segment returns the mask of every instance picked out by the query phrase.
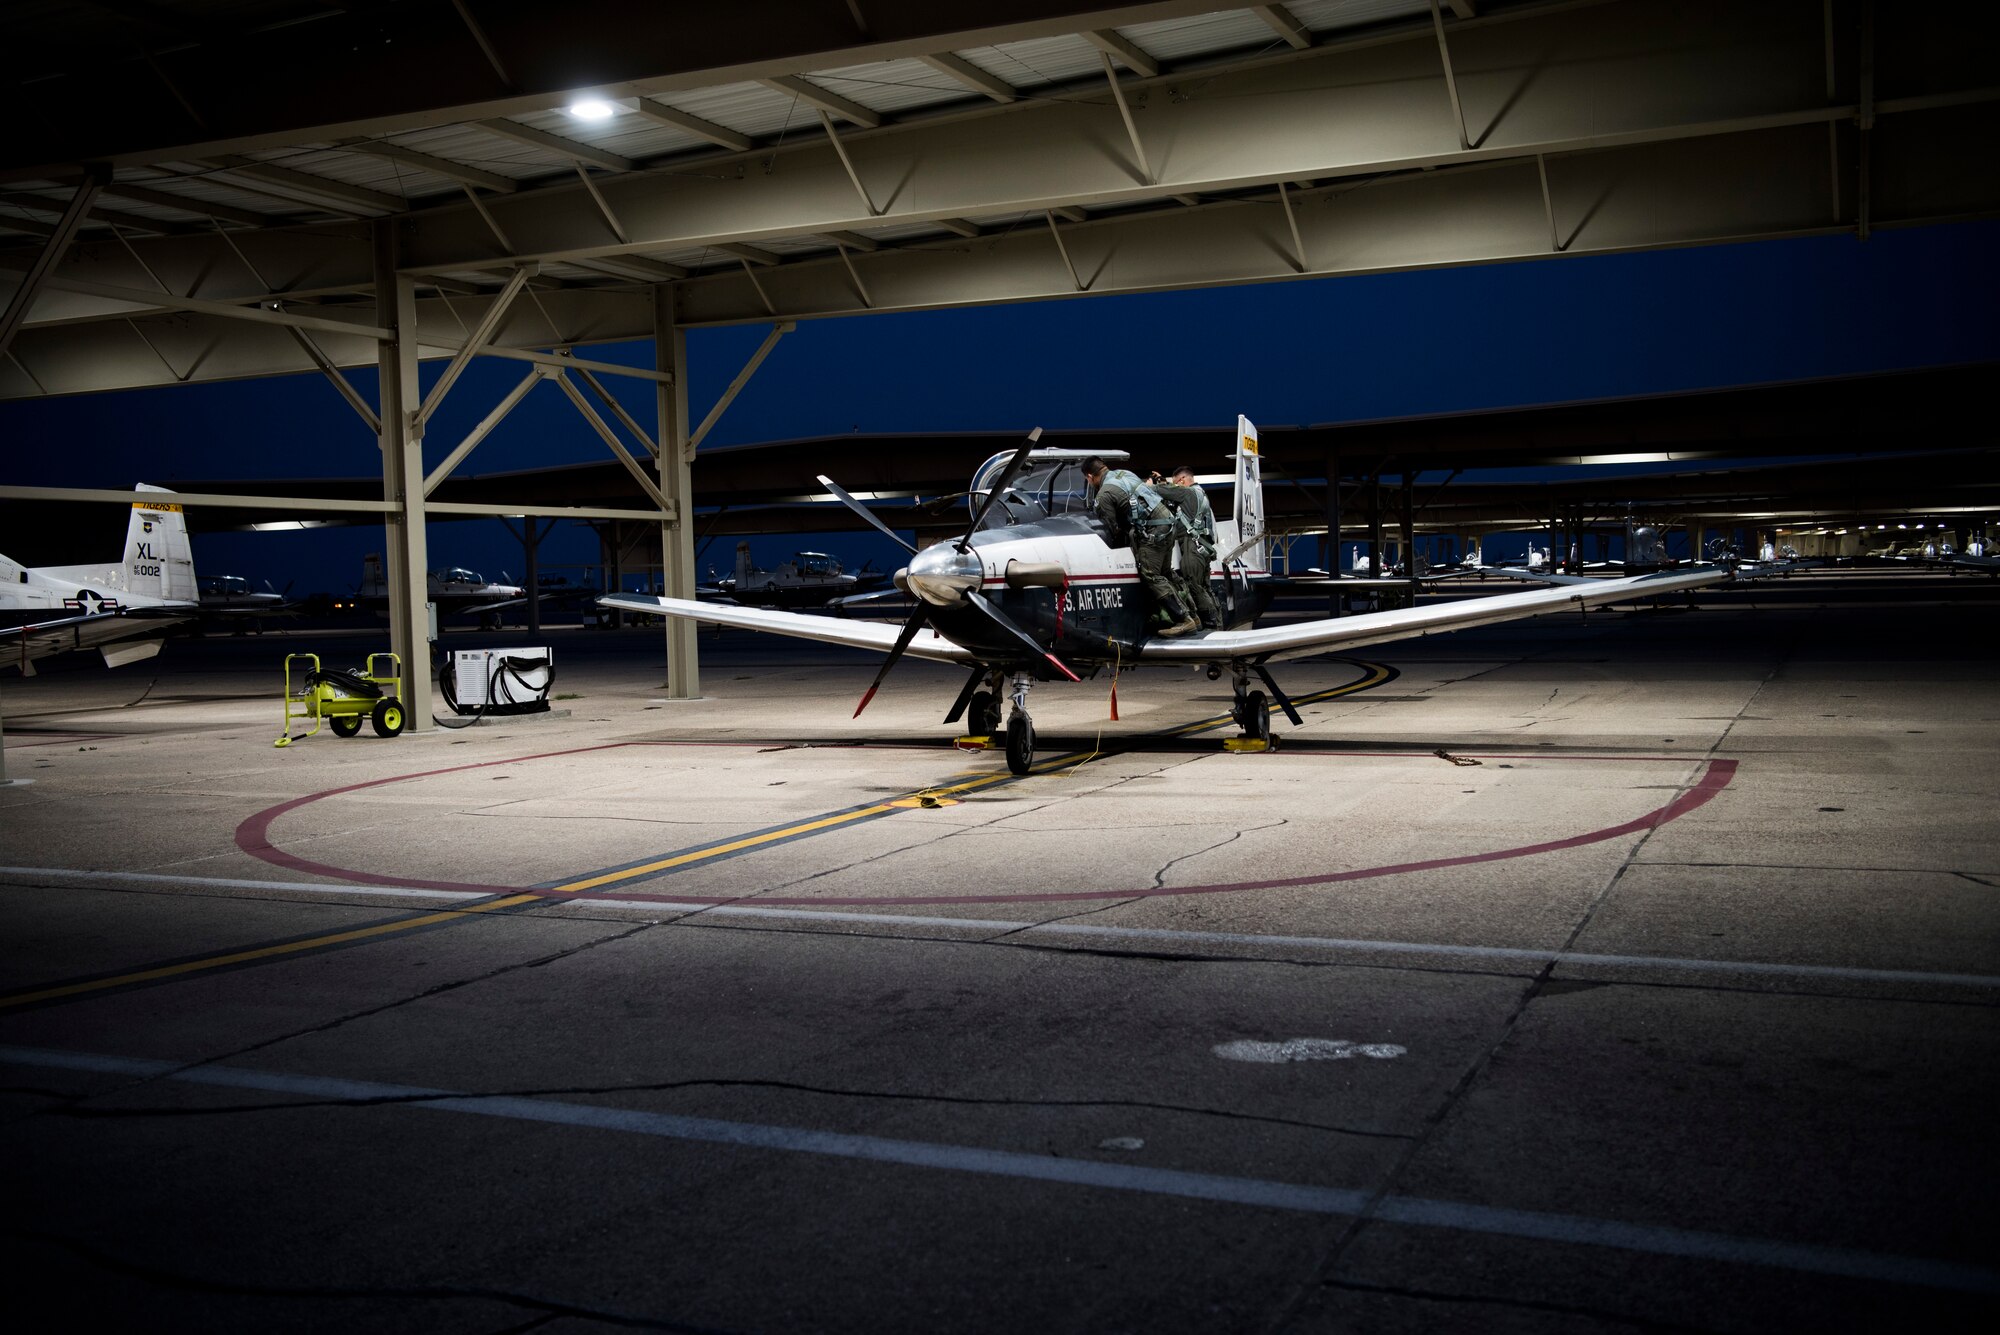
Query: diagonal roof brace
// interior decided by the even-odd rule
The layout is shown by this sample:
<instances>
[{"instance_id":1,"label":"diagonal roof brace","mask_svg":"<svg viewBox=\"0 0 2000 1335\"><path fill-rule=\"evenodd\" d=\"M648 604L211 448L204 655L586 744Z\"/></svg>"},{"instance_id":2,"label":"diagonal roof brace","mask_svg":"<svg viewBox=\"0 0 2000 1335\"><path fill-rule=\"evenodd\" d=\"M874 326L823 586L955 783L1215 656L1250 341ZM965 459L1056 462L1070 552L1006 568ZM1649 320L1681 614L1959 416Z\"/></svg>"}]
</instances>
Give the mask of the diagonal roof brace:
<instances>
[{"instance_id":1,"label":"diagonal roof brace","mask_svg":"<svg viewBox=\"0 0 2000 1335\"><path fill-rule=\"evenodd\" d=\"M413 417L413 434L420 439L424 426L474 356L483 350L498 330L511 304L530 278L539 271L539 264L516 267L505 286L489 305L478 325L455 354Z\"/></svg>"},{"instance_id":2,"label":"diagonal roof brace","mask_svg":"<svg viewBox=\"0 0 2000 1335\"><path fill-rule=\"evenodd\" d=\"M696 449L738 394L754 374L782 336L797 328L793 321L783 321L773 324L765 339L702 421L689 436L684 453L686 458L692 459Z\"/></svg>"},{"instance_id":3,"label":"diagonal roof brace","mask_svg":"<svg viewBox=\"0 0 2000 1335\"><path fill-rule=\"evenodd\" d=\"M674 509L654 481L608 425L571 381L565 373L557 372L552 377L578 411L599 435L648 497L664 512Z\"/></svg>"},{"instance_id":4,"label":"diagonal roof brace","mask_svg":"<svg viewBox=\"0 0 2000 1335\"><path fill-rule=\"evenodd\" d=\"M540 380L557 376L560 372L536 365L423 480L422 494L426 497L501 423Z\"/></svg>"},{"instance_id":5,"label":"diagonal roof brace","mask_svg":"<svg viewBox=\"0 0 2000 1335\"><path fill-rule=\"evenodd\" d=\"M288 329L294 340L361 418L372 434L379 438L381 427L379 416L306 332L295 325Z\"/></svg>"},{"instance_id":6,"label":"diagonal roof brace","mask_svg":"<svg viewBox=\"0 0 2000 1335\"><path fill-rule=\"evenodd\" d=\"M43 248L0 315L0 350L7 349L44 283L60 262L102 188L110 176L109 168L97 167L90 170L76 190Z\"/></svg>"}]
</instances>

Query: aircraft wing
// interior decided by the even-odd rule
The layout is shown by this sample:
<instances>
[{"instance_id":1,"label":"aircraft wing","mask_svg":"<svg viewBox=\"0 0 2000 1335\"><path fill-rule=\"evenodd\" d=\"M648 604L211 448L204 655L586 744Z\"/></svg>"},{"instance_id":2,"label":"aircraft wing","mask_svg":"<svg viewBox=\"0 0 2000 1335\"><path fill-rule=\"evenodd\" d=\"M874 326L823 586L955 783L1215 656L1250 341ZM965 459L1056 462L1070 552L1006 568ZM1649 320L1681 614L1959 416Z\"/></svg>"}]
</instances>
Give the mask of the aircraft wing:
<instances>
[{"instance_id":1,"label":"aircraft wing","mask_svg":"<svg viewBox=\"0 0 2000 1335\"><path fill-rule=\"evenodd\" d=\"M1557 585L1602 584L1604 580L1588 576L1565 574L1548 571L1532 571L1519 567L1494 567L1483 567L1486 572L1499 577L1531 583Z\"/></svg>"},{"instance_id":2,"label":"aircraft wing","mask_svg":"<svg viewBox=\"0 0 2000 1335\"><path fill-rule=\"evenodd\" d=\"M894 649L902 627L884 622L846 620L830 616L784 611L767 608L701 602L639 594L616 594L598 598L598 605L632 612L685 618L720 625L817 640L838 645L887 653ZM971 653L928 629L918 632L905 652L934 662L969 663L975 661Z\"/></svg>"},{"instance_id":3,"label":"aircraft wing","mask_svg":"<svg viewBox=\"0 0 2000 1335\"><path fill-rule=\"evenodd\" d=\"M1140 649L1140 661L1207 662L1237 658L1288 658L1390 642L1577 608L1584 608L1657 594L1681 592L1730 580L1733 573L1717 566L1682 572L1666 572L1459 600L1441 604L1242 630L1210 632L1197 638L1175 639L1152 638Z\"/></svg>"},{"instance_id":4,"label":"aircraft wing","mask_svg":"<svg viewBox=\"0 0 2000 1335\"><path fill-rule=\"evenodd\" d=\"M157 654L167 629L196 616L192 608L187 611L140 615L128 611L91 613L0 629L0 665L18 665L25 675L32 675L35 660L81 649L100 648L107 666L118 666Z\"/></svg>"}]
</instances>

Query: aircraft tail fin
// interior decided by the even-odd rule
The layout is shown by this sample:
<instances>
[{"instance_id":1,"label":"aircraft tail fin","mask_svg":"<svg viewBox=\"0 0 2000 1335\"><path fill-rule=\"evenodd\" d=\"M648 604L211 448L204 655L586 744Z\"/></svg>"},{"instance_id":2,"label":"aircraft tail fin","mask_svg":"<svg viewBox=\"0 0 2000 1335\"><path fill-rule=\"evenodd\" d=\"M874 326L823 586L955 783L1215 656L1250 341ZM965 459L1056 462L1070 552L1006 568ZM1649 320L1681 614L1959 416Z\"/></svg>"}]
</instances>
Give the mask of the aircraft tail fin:
<instances>
[{"instance_id":1,"label":"aircraft tail fin","mask_svg":"<svg viewBox=\"0 0 2000 1335\"><path fill-rule=\"evenodd\" d=\"M1257 429L1246 417L1239 415L1235 465L1235 489L1233 515L1235 527L1235 545L1239 550L1241 559L1251 570L1269 569L1269 559Z\"/></svg>"},{"instance_id":2,"label":"aircraft tail fin","mask_svg":"<svg viewBox=\"0 0 2000 1335\"><path fill-rule=\"evenodd\" d=\"M132 504L123 557L123 584L129 593L171 602L196 602L199 596L184 512L179 504L166 500L143 500ZM172 496L171 490L141 483L136 490Z\"/></svg>"},{"instance_id":3,"label":"aircraft tail fin","mask_svg":"<svg viewBox=\"0 0 2000 1335\"><path fill-rule=\"evenodd\" d=\"M370 553L364 556L362 581L358 593L364 597L377 597L386 596L387 590L381 554Z\"/></svg>"}]
</instances>

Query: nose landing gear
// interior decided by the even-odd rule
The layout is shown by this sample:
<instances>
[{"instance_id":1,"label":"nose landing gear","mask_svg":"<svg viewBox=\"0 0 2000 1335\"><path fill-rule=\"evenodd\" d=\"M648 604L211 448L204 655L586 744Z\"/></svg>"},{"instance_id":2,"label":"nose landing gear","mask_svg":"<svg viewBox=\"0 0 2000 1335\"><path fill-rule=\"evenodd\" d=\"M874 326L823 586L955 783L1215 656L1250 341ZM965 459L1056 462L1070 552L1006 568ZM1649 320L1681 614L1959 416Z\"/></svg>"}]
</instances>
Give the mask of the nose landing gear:
<instances>
[{"instance_id":1,"label":"nose landing gear","mask_svg":"<svg viewBox=\"0 0 2000 1335\"><path fill-rule=\"evenodd\" d=\"M1016 775L1027 775L1032 769L1035 746L1035 735L1032 721L1027 711L1026 702L1032 679L1027 672L1018 672L1013 675L1010 693L1012 707L1006 723L1006 754L1009 771Z\"/></svg>"}]
</instances>

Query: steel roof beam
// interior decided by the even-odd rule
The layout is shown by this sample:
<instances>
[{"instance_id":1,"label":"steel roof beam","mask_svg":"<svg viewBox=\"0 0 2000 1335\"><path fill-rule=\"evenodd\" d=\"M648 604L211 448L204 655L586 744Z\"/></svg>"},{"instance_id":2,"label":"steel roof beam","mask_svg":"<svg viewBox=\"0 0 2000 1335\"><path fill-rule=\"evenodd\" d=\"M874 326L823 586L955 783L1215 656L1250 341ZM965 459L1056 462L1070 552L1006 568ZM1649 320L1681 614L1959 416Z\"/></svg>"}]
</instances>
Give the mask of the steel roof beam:
<instances>
[{"instance_id":1,"label":"steel roof beam","mask_svg":"<svg viewBox=\"0 0 2000 1335\"><path fill-rule=\"evenodd\" d=\"M155 233L170 234L192 230L193 224L174 222L93 206L84 225L95 222ZM14 191L0 192L0 203L62 215L70 203L70 199L53 199L43 195Z\"/></svg>"},{"instance_id":2,"label":"steel roof beam","mask_svg":"<svg viewBox=\"0 0 2000 1335\"><path fill-rule=\"evenodd\" d=\"M1281 4L1251 6L1252 12L1261 19L1280 37L1295 49L1303 50L1312 46L1314 41L1312 33L1302 24Z\"/></svg>"},{"instance_id":3,"label":"steel roof beam","mask_svg":"<svg viewBox=\"0 0 2000 1335\"><path fill-rule=\"evenodd\" d=\"M1081 35L1102 52L1114 58L1143 78L1157 77L1161 71L1159 63L1129 40L1114 30L1105 29L1085 32Z\"/></svg>"},{"instance_id":4,"label":"steel roof beam","mask_svg":"<svg viewBox=\"0 0 2000 1335\"><path fill-rule=\"evenodd\" d=\"M873 129L882 125L884 119L880 113L804 79L793 76L778 76L757 81L777 92L790 95L822 111L839 116L866 129Z\"/></svg>"},{"instance_id":5,"label":"steel roof beam","mask_svg":"<svg viewBox=\"0 0 2000 1335\"><path fill-rule=\"evenodd\" d=\"M594 85L650 96L820 70L1198 15L1216 10L1216 0L1140 0L1108 5L1099 0L985 0L977 6L898 4L861 32L842 5L784 0L738 0L730 5L678 6L672 23L631 23L629 0L570 0L562 6L479 3L482 46L503 59L506 78L497 78L451 8L440 5L370 5L304 25L255 33L238 31L153 57L179 87L205 89L204 124L197 124L142 63L122 67L93 46L88 63L41 82L41 95L66 108L60 121L0 147L0 179L25 180L85 160L122 166L406 131L549 110L575 92L582 69Z\"/></svg>"},{"instance_id":6,"label":"steel roof beam","mask_svg":"<svg viewBox=\"0 0 2000 1335\"><path fill-rule=\"evenodd\" d=\"M380 140L350 139L338 142L335 146L346 151L373 157L410 167L466 185L477 186L500 193L512 193L520 187L520 182L510 177Z\"/></svg>"},{"instance_id":7,"label":"steel roof beam","mask_svg":"<svg viewBox=\"0 0 2000 1335\"><path fill-rule=\"evenodd\" d=\"M813 258L762 271L760 285L780 318L806 318L1072 296L1215 286L1293 277L1368 273L1545 257L1551 246L1538 162L1531 159L1378 178L1365 191L1327 187L1290 196L1291 219L1278 201L1235 201L1109 216L1060 230L1066 264L1043 228L1019 228L966 251L942 242L883 250L869 257L869 306L860 305L837 257ZM1812 123L1723 137L1634 145L1546 161L1565 254L1608 253L1763 237L1827 233L1820 127ZM2000 211L2000 181L1971 182L1958 167L2000 128L2000 115L1990 114L1946 129L1943 124L1910 125L1898 146L1906 167L1894 216L1903 222ZM690 326L766 321L771 313L738 276L697 276L680 285L683 321ZM1896 123L1885 117L1876 136Z\"/></svg>"},{"instance_id":8,"label":"steel roof beam","mask_svg":"<svg viewBox=\"0 0 2000 1335\"><path fill-rule=\"evenodd\" d=\"M952 78L971 90L982 94L1001 104L1015 102L1019 96L1019 90L997 76L951 52L941 52L918 57L922 63Z\"/></svg>"},{"instance_id":9,"label":"steel roof beam","mask_svg":"<svg viewBox=\"0 0 2000 1335\"><path fill-rule=\"evenodd\" d=\"M752 139L738 132L652 99L640 98L634 110L638 114L657 123L684 131L723 148L739 152L751 150L755 145Z\"/></svg>"},{"instance_id":10,"label":"steel roof beam","mask_svg":"<svg viewBox=\"0 0 2000 1335\"><path fill-rule=\"evenodd\" d=\"M565 138L509 120L496 118L474 122L475 128L500 138L548 152L568 161L587 163L615 172L631 172L637 165L632 159L579 141Z\"/></svg>"},{"instance_id":11,"label":"steel roof beam","mask_svg":"<svg viewBox=\"0 0 2000 1335\"><path fill-rule=\"evenodd\" d=\"M1035 101L840 136L841 147L880 213L869 215L834 147L822 138L773 151L770 170L725 177L670 172L635 174L599 183L635 250L695 249L901 222L1132 206L1179 195L1210 196L1259 187L1598 149L1639 142L1722 135L1790 122L1844 120L1853 110L1825 103L1821 75L1822 27L1819 12L1707 1L1666 10L1643 6L1603 6L1452 26L1452 56L1472 149L1462 148L1433 30L1417 29L1359 44L1328 44L1206 74L1175 99L1153 94L1129 110L1150 151L1156 184L1135 178L1131 158L1106 148L1120 115L1110 93ZM523 258L559 259L616 252L581 189L527 191L486 202ZM406 253L412 270L465 268L493 262L482 224L461 206L414 214ZM1698 44L1678 38L1697 17L1711 36ZM1552 41L1565 51L1561 63L1546 59Z\"/></svg>"},{"instance_id":12,"label":"steel roof beam","mask_svg":"<svg viewBox=\"0 0 2000 1335\"><path fill-rule=\"evenodd\" d=\"M226 174L255 183L265 194L275 190L354 216L400 213L407 208L407 202L399 197L285 167L236 156L225 156L207 160L204 165L211 165Z\"/></svg>"},{"instance_id":13,"label":"steel roof beam","mask_svg":"<svg viewBox=\"0 0 2000 1335\"><path fill-rule=\"evenodd\" d=\"M105 194L118 198L182 210L200 216L252 226L275 226L290 223L292 219L284 215L260 212L213 201L200 200L144 185L114 180L105 187ZM174 178L161 178L161 183L171 182Z\"/></svg>"}]
</instances>

